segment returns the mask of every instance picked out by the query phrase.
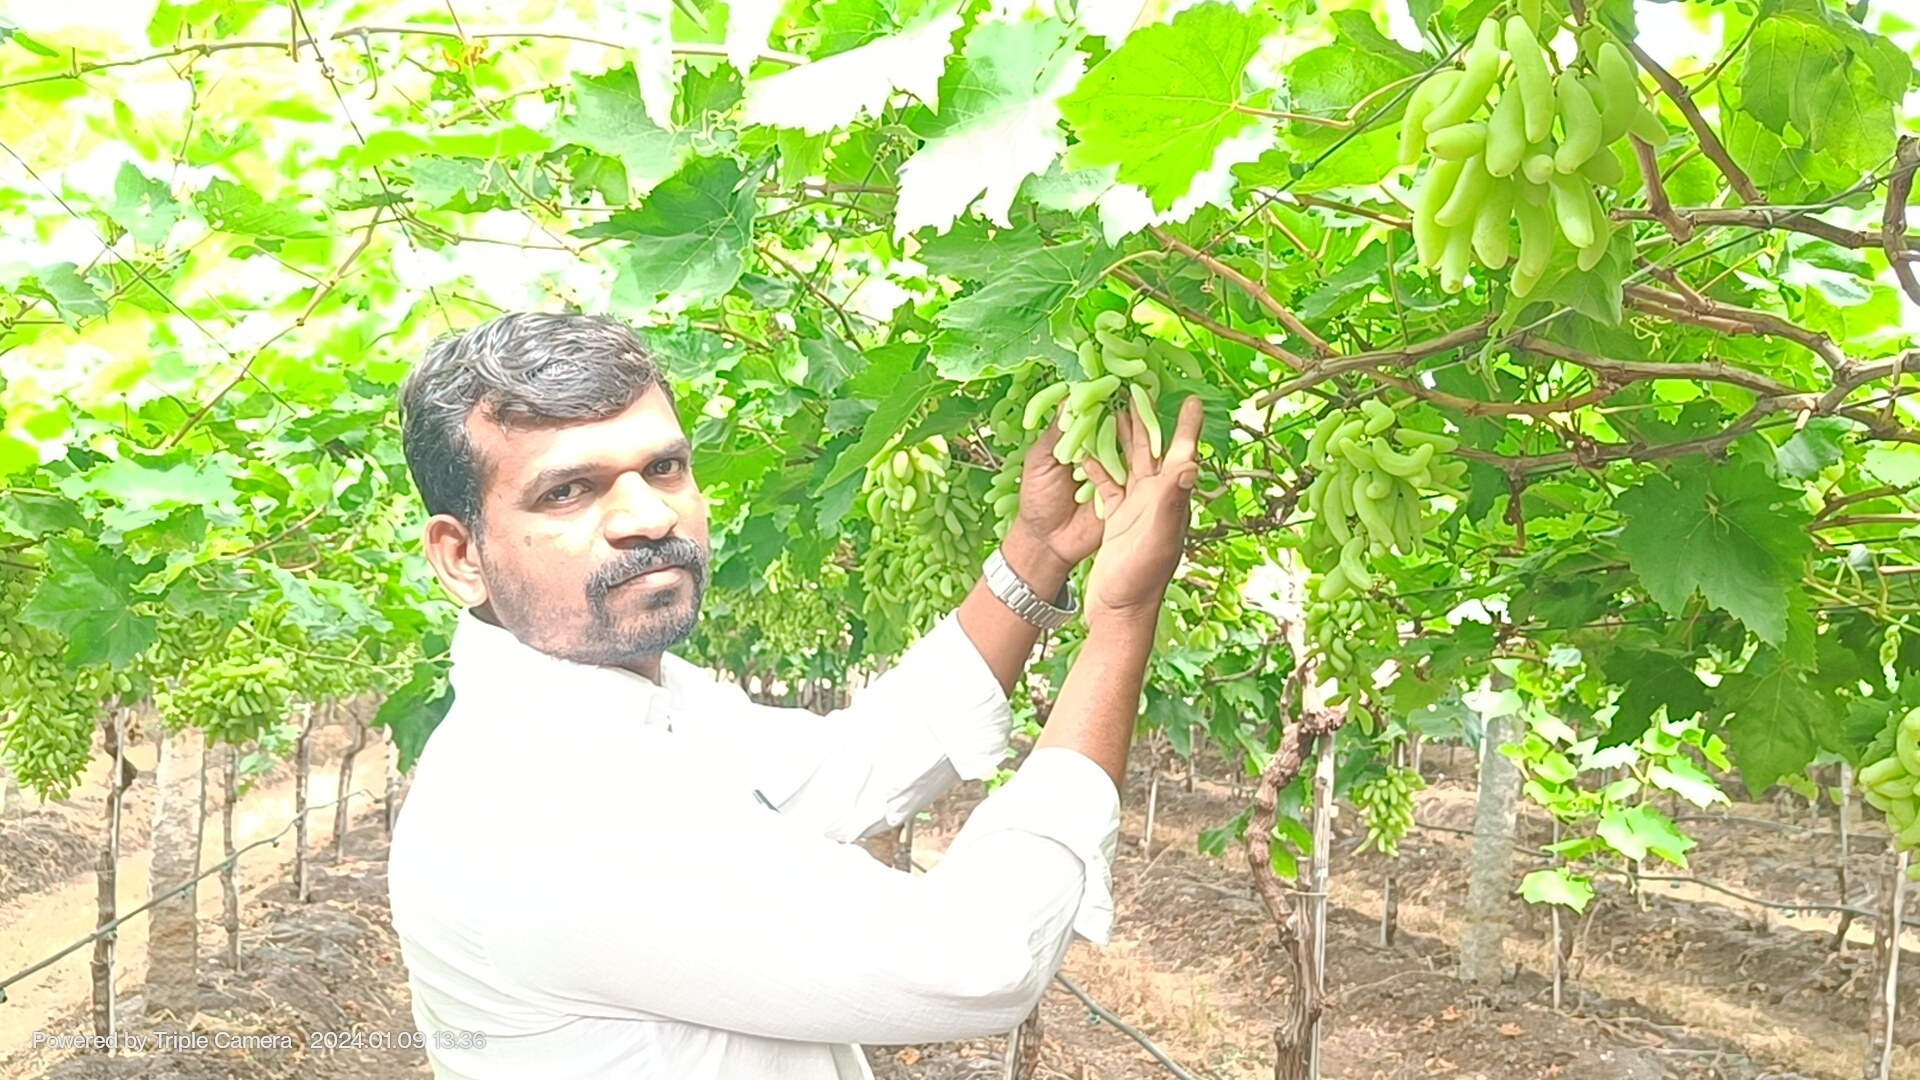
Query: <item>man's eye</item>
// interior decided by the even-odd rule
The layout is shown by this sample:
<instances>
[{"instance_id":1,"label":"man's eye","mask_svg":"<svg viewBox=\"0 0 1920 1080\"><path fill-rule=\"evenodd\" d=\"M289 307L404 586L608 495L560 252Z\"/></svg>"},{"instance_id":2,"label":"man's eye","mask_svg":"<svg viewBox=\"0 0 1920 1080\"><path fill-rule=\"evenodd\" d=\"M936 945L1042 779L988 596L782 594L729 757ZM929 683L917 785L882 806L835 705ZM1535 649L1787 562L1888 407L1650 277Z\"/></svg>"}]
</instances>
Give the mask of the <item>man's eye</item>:
<instances>
[{"instance_id":1,"label":"man's eye","mask_svg":"<svg viewBox=\"0 0 1920 1080\"><path fill-rule=\"evenodd\" d=\"M549 502L562 502L584 490L584 485L578 481L571 481L549 491L543 500Z\"/></svg>"},{"instance_id":2,"label":"man's eye","mask_svg":"<svg viewBox=\"0 0 1920 1080\"><path fill-rule=\"evenodd\" d=\"M685 469L686 463L680 459L664 459L654 463L651 467L659 476L672 475Z\"/></svg>"}]
</instances>

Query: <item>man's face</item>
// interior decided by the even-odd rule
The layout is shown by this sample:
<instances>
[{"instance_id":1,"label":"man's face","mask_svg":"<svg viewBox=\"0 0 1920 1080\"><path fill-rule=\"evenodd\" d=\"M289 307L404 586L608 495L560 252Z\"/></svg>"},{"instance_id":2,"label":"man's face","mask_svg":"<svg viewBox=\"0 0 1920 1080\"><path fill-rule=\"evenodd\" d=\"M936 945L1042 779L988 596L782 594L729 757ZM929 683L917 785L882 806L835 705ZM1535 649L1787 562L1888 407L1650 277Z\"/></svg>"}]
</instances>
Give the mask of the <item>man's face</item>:
<instances>
[{"instance_id":1,"label":"man's face","mask_svg":"<svg viewBox=\"0 0 1920 1080\"><path fill-rule=\"evenodd\" d=\"M489 420L470 416L467 426L478 453L483 487L480 528L475 550L492 617L521 641L548 654L581 663L639 669L693 631L707 583L709 556L707 505L692 476L689 444L666 397L656 386L619 415L563 427L503 431Z\"/></svg>"}]
</instances>

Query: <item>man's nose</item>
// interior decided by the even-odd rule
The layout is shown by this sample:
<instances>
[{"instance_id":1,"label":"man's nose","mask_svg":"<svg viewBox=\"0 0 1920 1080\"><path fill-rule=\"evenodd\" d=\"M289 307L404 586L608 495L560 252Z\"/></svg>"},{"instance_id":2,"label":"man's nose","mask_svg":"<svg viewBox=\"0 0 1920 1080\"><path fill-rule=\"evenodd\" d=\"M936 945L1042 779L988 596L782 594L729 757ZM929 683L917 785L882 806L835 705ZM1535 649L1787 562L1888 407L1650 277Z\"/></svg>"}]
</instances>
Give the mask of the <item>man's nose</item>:
<instances>
[{"instance_id":1,"label":"man's nose","mask_svg":"<svg viewBox=\"0 0 1920 1080\"><path fill-rule=\"evenodd\" d=\"M646 480L641 473L630 471L621 474L614 483L609 495L609 510L605 518L605 529L608 542L617 547L635 538L658 540L669 535L678 522L678 514Z\"/></svg>"}]
</instances>

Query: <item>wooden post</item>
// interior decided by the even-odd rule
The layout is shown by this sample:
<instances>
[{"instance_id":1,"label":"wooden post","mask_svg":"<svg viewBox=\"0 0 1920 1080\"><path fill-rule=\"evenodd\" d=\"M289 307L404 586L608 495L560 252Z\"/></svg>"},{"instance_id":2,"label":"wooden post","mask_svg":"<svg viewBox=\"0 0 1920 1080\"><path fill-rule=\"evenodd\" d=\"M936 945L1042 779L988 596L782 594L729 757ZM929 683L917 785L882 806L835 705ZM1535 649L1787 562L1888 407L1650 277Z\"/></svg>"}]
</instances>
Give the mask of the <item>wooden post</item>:
<instances>
[{"instance_id":1,"label":"wooden post","mask_svg":"<svg viewBox=\"0 0 1920 1080\"><path fill-rule=\"evenodd\" d=\"M1002 1080L1031 1080L1036 1071L1043 1040L1042 1019L1042 1008L1037 1004L1026 1019L1009 1036L1001 1074Z\"/></svg>"},{"instance_id":2,"label":"wooden post","mask_svg":"<svg viewBox=\"0 0 1920 1080\"><path fill-rule=\"evenodd\" d=\"M1911 859L1910 853L1894 849L1889 852L1889 869L1883 889L1874 942L1874 995L1870 1002L1868 1022L1869 1049L1863 1074L1866 1080L1892 1080L1898 1000L1899 972L1908 869Z\"/></svg>"},{"instance_id":3,"label":"wooden post","mask_svg":"<svg viewBox=\"0 0 1920 1080\"><path fill-rule=\"evenodd\" d=\"M398 803L401 785L401 776L398 765L400 753L396 735L389 726L386 752L383 763L385 784L383 799L383 828L387 836L391 837L398 814Z\"/></svg>"},{"instance_id":4,"label":"wooden post","mask_svg":"<svg viewBox=\"0 0 1920 1080\"><path fill-rule=\"evenodd\" d=\"M341 761L333 822L333 860L337 863L343 859L345 843L351 824L351 803L349 796L352 791L354 760L366 744L366 727L356 703L349 701L345 710L347 721L352 730L352 738Z\"/></svg>"},{"instance_id":5,"label":"wooden post","mask_svg":"<svg viewBox=\"0 0 1920 1080\"><path fill-rule=\"evenodd\" d=\"M1309 899L1308 931L1313 951L1312 976L1315 982L1311 1000L1324 1003L1325 987L1328 892L1330 876L1330 858L1333 841L1332 816L1338 729L1322 734L1317 741L1317 759L1313 783L1314 811L1313 819L1312 890ZM1308 1078L1319 1080L1323 1011L1317 1007L1313 1012L1307 1049L1309 1055Z\"/></svg>"},{"instance_id":6,"label":"wooden post","mask_svg":"<svg viewBox=\"0 0 1920 1080\"><path fill-rule=\"evenodd\" d=\"M300 705L304 715L295 753L295 823L294 874L297 901L304 904L310 902L309 866L307 857L310 772L310 751L317 710L311 701Z\"/></svg>"},{"instance_id":7,"label":"wooden post","mask_svg":"<svg viewBox=\"0 0 1920 1080\"><path fill-rule=\"evenodd\" d=\"M1844 759L1839 765L1839 780L1837 806L1839 846L1836 867L1839 905L1849 907L1851 894L1849 870L1850 855L1851 793L1853 782L1853 769ZM1845 951L1851 925L1855 917L1851 908L1841 913L1835 933L1833 949L1836 953Z\"/></svg>"},{"instance_id":8,"label":"wooden post","mask_svg":"<svg viewBox=\"0 0 1920 1080\"><path fill-rule=\"evenodd\" d=\"M137 776L137 771L124 757L126 709L114 706L102 717L104 748L113 761L107 798L107 838L96 859L96 879L97 927L109 924L117 917L117 866L120 844L122 798ZM91 964L93 1025L96 1036L113 1036L117 1029L117 1002L113 980L116 934L110 932L95 939Z\"/></svg>"},{"instance_id":9,"label":"wooden post","mask_svg":"<svg viewBox=\"0 0 1920 1080\"><path fill-rule=\"evenodd\" d=\"M223 904L223 925L227 942L227 958L230 970L237 976L241 971L239 940L239 907L234 857L235 851L233 822L239 787L238 774L240 757L238 748L230 744L227 749L224 773L225 793L222 809L223 864L220 874Z\"/></svg>"},{"instance_id":10,"label":"wooden post","mask_svg":"<svg viewBox=\"0 0 1920 1080\"><path fill-rule=\"evenodd\" d=\"M1149 765L1150 778L1145 821L1141 846L1142 856L1151 857L1152 842L1156 821L1158 792L1161 778L1160 759L1161 742L1157 732L1150 740L1146 757Z\"/></svg>"},{"instance_id":11,"label":"wooden post","mask_svg":"<svg viewBox=\"0 0 1920 1080\"><path fill-rule=\"evenodd\" d=\"M1277 822L1278 793L1298 779L1310 751L1317 748L1323 757L1315 781L1315 826L1322 836L1330 834L1330 808L1333 744L1327 737L1345 721L1347 713L1329 711L1317 672L1317 658L1305 646L1304 607L1308 573L1295 558L1288 558L1276 615L1298 667L1283 691L1280 722L1283 726L1279 746L1262 771L1254 795L1255 810L1246 832L1249 868L1255 890L1275 923L1290 982L1280 1020L1274 1028L1274 1080L1317 1080L1319 1023L1324 1006L1324 910L1316 921L1314 897L1284 889L1271 866L1271 834ZM1327 844L1315 843L1314 891L1324 893L1324 871L1317 862L1326 856ZM1297 714L1292 714L1295 697L1285 691L1297 691Z\"/></svg>"},{"instance_id":12,"label":"wooden post","mask_svg":"<svg viewBox=\"0 0 1920 1080\"><path fill-rule=\"evenodd\" d=\"M1397 934L1397 911L1399 899L1397 890L1396 859L1389 859L1382 881L1382 912L1380 926L1380 945L1384 948L1392 948ZM1412 767L1417 772L1418 750L1413 744L1418 736L1410 734L1407 743L1395 742L1393 749L1391 764L1394 768L1402 767L1406 759L1411 758L1417 763Z\"/></svg>"}]
</instances>

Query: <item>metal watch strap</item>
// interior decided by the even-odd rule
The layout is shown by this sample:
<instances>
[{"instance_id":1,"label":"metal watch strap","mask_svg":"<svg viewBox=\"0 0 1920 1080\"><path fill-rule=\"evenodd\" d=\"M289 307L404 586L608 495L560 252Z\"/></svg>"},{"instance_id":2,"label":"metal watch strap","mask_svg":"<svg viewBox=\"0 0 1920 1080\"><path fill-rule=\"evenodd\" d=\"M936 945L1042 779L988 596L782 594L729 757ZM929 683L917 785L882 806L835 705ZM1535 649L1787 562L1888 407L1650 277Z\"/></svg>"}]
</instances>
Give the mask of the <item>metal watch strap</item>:
<instances>
[{"instance_id":1,"label":"metal watch strap","mask_svg":"<svg viewBox=\"0 0 1920 1080\"><path fill-rule=\"evenodd\" d=\"M1007 563L1000 549L996 548L987 558L983 571L989 589L1019 617L1040 629L1050 631L1058 629L1080 610L1069 583L1064 583L1059 598L1060 604L1051 604L1039 597L1032 589Z\"/></svg>"}]
</instances>

